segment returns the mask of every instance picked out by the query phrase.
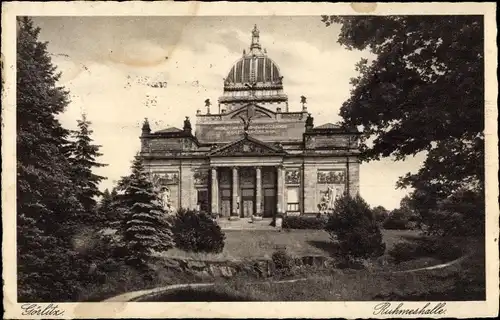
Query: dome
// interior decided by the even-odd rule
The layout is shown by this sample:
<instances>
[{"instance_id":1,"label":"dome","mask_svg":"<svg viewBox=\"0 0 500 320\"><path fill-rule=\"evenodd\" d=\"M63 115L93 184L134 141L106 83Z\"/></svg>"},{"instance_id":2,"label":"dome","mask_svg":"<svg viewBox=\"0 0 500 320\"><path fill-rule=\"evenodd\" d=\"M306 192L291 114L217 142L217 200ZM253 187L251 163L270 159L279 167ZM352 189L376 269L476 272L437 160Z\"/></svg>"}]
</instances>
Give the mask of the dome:
<instances>
[{"instance_id":1,"label":"dome","mask_svg":"<svg viewBox=\"0 0 500 320\"><path fill-rule=\"evenodd\" d=\"M283 92L283 77L280 72L278 65L268 56L266 50L262 50L259 40L259 31L256 25L252 31L252 39L249 51L244 50L243 55L239 60L234 63L224 80L224 93L219 99L219 103L224 105L223 109L229 111L249 103L257 103L266 107L274 109L286 111L288 108L288 98Z\"/></svg>"},{"instance_id":2,"label":"dome","mask_svg":"<svg viewBox=\"0 0 500 320\"><path fill-rule=\"evenodd\" d=\"M233 65L226 78L226 83L230 84L258 82L259 83L272 83L281 84L281 76L278 67L273 60L265 55L255 55L247 54Z\"/></svg>"}]
</instances>

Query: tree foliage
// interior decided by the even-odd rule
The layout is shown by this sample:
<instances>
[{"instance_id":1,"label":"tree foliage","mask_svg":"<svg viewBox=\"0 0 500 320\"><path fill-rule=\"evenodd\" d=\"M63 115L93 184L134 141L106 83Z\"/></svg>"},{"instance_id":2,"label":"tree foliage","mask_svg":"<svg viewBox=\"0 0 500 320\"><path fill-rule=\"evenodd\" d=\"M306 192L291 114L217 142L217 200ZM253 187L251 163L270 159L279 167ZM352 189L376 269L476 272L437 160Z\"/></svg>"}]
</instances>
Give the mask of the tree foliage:
<instances>
[{"instance_id":1,"label":"tree foliage","mask_svg":"<svg viewBox=\"0 0 500 320\"><path fill-rule=\"evenodd\" d=\"M436 208L431 209L429 214L430 218L426 221L427 225L427 231L429 234L446 236L473 236L484 235L485 227L485 209L484 205L485 201L483 194L467 190L457 190L453 194L438 202Z\"/></svg>"},{"instance_id":2,"label":"tree foliage","mask_svg":"<svg viewBox=\"0 0 500 320\"><path fill-rule=\"evenodd\" d=\"M372 210L373 215L375 220L380 223L384 221L387 217L389 215L389 211L384 207L379 205L379 206L374 207Z\"/></svg>"},{"instance_id":3,"label":"tree foliage","mask_svg":"<svg viewBox=\"0 0 500 320\"><path fill-rule=\"evenodd\" d=\"M72 183L70 165L66 148L68 144L69 131L63 128L55 116L65 110L68 103L68 92L56 84L59 77L47 51L47 43L43 43L38 40L40 29L35 27L29 17L18 18L17 49L17 238L18 293L19 301L61 301L74 298L79 269L74 266L80 266L73 249L72 237L79 226L74 222L83 209L76 196L78 188Z\"/></svg>"},{"instance_id":4,"label":"tree foliage","mask_svg":"<svg viewBox=\"0 0 500 320\"><path fill-rule=\"evenodd\" d=\"M140 159L137 156L132 165L132 171L131 175L122 179L120 185L123 190L123 193L120 205L126 210L123 228L124 240L129 252L129 261L139 267L143 267L151 253L155 251L159 252L167 250L173 246L173 238L171 230L171 226L161 205L161 202L157 194L153 191L153 186L148 174L144 168Z\"/></svg>"},{"instance_id":5,"label":"tree foliage","mask_svg":"<svg viewBox=\"0 0 500 320\"><path fill-rule=\"evenodd\" d=\"M447 16L363 16L349 17L323 16L323 20L327 26L337 22L341 24L338 42L350 50L367 50L376 56L372 63L363 58L356 66L359 75L351 81L353 87L350 98L343 104L340 113L345 123L351 126L360 126L364 129L361 139L362 159L367 161L392 156L398 161L421 152L428 153L423 165L417 172L407 174L398 181L398 187L411 187L415 189L414 201L425 217L429 214L429 210L436 207L439 201L445 199L458 189L472 190L477 193L483 193L484 175L484 63L483 46L484 42L482 17L469 15Z\"/></svg>"},{"instance_id":6,"label":"tree foliage","mask_svg":"<svg viewBox=\"0 0 500 320\"><path fill-rule=\"evenodd\" d=\"M385 252L385 244L382 240L382 234L369 206L363 198L359 194L353 197L346 193L343 197L336 199L333 211L329 218L325 229L330 235L332 239L339 242L340 253L344 256L355 258L362 258L377 257L381 255Z\"/></svg>"},{"instance_id":7,"label":"tree foliage","mask_svg":"<svg viewBox=\"0 0 500 320\"><path fill-rule=\"evenodd\" d=\"M181 208L176 213L174 220L174 235L176 247L186 251L198 252L219 253L223 251L225 238L225 234L215 220L207 214L203 212L197 212L193 210L188 210Z\"/></svg>"},{"instance_id":8,"label":"tree foliage","mask_svg":"<svg viewBox=\"0 0 500 320\"><path fill-rule=\"evenodd\" d=\"M101 215L105 216L111 209L113 198L110 191L106 188L102 194L102 196L98 205L98 210Z\"/></svg>"},{"instance_id":9,"label":"tree foliage","mask_svg":"<svg viewBox=\"0 0 500 320\"><path fill-rule=\"evenodd\" d=\"M92 143L91 135L93 131L90 128L91 122L87 120L86 115L82 114L82 119L77 121L78 125L78 129L72 133L74 140L70 145L71 157L72 179L77 188L78 193L77 196L85 211L85 218L82 222L88 225L92 224L98 221L96 209L96 202L95 198L102 195L98 187L99 183L106 178L94 173L92 169L107 166L97 162L96 158L102 155L99 151L100 146Z\"/></svg>"}]
</instances>

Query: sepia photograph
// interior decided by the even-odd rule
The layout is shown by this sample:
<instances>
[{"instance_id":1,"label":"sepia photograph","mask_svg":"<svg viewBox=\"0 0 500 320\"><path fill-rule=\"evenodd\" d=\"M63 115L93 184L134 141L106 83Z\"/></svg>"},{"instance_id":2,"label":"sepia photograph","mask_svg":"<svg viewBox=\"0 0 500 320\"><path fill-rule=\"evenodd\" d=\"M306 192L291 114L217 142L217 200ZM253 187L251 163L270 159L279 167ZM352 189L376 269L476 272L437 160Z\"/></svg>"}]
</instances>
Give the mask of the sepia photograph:
<instances>
[{"instance_id":1,"label":"sepia photograph","mask_svg":"<svg viewBox=\"0 0 500 320\"><path fill-rule=\"evenodd\" d=\"M221 3L206 4L208 15L179 10L174 14L145 11L118 15L88 7L89 14L29 10L29 14L9 13L10 43L7 53L2 33L2 82L9 77L2 94L2 159L2 196L11 207L2 207L3 229L12 228L3 241L4 280L10 278L4 292L13 314L26 318L53 318L110 316L111 307L100 313L98 307L118 302L144 311L149 302L176 303L177 314L162 308L161 315L168 317L194 311L184 302L203 303L210 317L259 316L253 303L238 310L239 303L258 302L302 302L311 312L294 313L304 318L316 314L309 302L357 302L366 306L365 314L350 312L358 317L445 317L468 311L467 302L483 303L490 312L498 312L498 167L494 4L466 14L439 12L433 14L361 12L352 4L350 12L326 5L326 11L244 14ZM223 313L209 313L221 302L231 302L234 310ZM325 303L323 315L341 316ZM294 314L276 311L275 317L290 317ZM484 12L490 12L488 25Z\"/></svg>"}]
</instances>

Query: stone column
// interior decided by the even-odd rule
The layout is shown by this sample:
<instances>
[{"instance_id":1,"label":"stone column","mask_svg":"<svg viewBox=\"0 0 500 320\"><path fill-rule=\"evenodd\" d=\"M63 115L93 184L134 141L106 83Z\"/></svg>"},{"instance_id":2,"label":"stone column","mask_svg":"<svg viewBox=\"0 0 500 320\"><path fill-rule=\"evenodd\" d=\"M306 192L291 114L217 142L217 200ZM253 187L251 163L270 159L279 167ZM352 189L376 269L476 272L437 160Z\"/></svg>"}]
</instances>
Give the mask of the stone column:
<instances>
[{"instance_id":1,"label":"stone column","mask_svg":"<svg viewBox=\"0 0 500 320\"><path fill-rule=\"evenodd\" d=\"M256 167L256 201L256 207L255 205L256 211L256 215L261 216L262 214L262 209L261 205L262 201L262 186L261 171L261 167Z\"/></svg>"},{"instance_id":2,"label":"stone column","mask_svg":"<svg viewBox=\"0 0 500 320\"><path fill-rule=\"evenodd\" d=\"M217 169L214 167L212 167L211 172L211 211L212 215L217 215L219 210L218 205L218 184Z\"/></svg>"},{"instance_id":3,"label":"stone column","mask_svg":"<svg viewBox=\"0 0 500 320\"><path fill-rule=\"evenodd\" d=\"M233 166L232 171L232 215L235 216L239 216L238 199L238 186L239 188L238 181L238 168Z\"/></svg>"},{"instance_id":4,"label":"stone column","mask_svg":"<svg viewBox=\"0 0 500 320\"><path fill-rule=\"evenodd\" d=\"M277 167L277 214L284 214L285 209L284 209L283 205L284 191L283 167L281 165Z\"/></svg>"}]
</instances>

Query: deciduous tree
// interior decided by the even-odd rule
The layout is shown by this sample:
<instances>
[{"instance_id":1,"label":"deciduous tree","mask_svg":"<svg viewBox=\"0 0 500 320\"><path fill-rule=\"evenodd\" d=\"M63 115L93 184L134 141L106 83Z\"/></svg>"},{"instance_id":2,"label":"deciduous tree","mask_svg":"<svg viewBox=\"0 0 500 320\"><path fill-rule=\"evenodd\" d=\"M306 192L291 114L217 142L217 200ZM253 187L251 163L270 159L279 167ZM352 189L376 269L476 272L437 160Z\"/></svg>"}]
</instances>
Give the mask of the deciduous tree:
<instances>
[{"instance_id":1,"label":"deciduous tree","mask_svg":"<svg viewBox=\"0 0 500 320\"><path fill-rule=\"evenodd\" d=\"M400 161L424 151L427 155L422 167L416 172L406 174L398 183L398 187L411 187L415 189L415 205L424 217L440 200L445 199L459 189L470 190L479 194L483 193L484 175L484 86L483 17L468 15L445 16L361 16L349 17L323 16L323 20L327 26L338 22L341 26L338 42L349 50L367 50L375 56L373 63L364 58L355 66L360 75L351 80L353 87L350 98L342 105L340 113L346 125L362 127L363 133L361 138L362 160L369 161L391 156Z\"/></svg>"}]
</instances>

